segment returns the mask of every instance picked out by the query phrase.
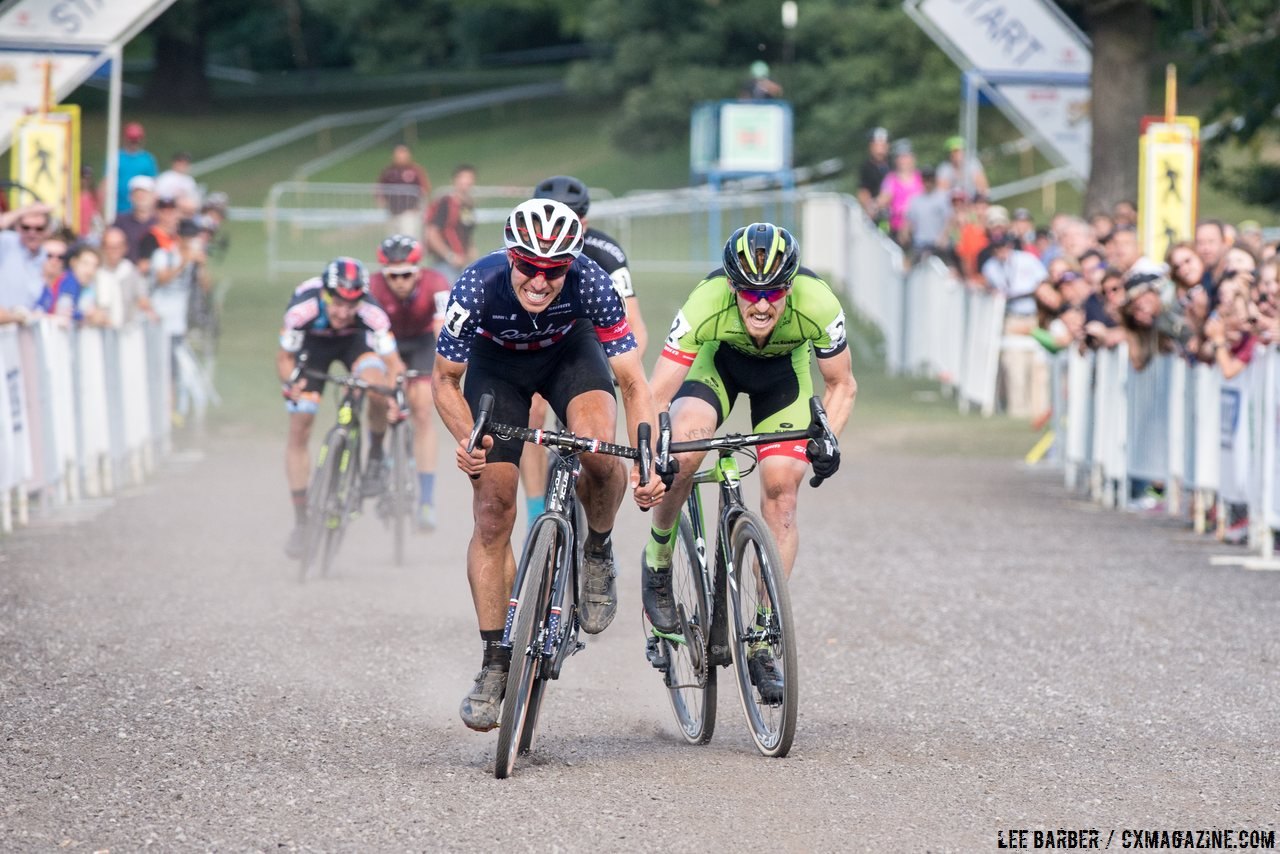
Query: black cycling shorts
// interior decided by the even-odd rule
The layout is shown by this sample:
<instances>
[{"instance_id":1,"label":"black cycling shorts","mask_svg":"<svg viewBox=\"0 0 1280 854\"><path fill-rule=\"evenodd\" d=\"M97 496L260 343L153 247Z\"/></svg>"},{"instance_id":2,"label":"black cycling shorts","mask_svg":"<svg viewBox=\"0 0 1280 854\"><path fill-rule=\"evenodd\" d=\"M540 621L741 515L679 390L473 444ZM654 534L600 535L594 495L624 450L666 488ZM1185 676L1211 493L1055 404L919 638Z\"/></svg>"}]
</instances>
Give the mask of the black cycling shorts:
<instances>
[{"instance_id":1,"label":"black cycling shorts","mask_svg":"<svg viewBox=\"0 0 1280 854\"><path fill-rule=\"evenodd\" d=\"M541 394L562 422L567 423L567 409L571 400L586 392L597 390L613 395L613 379L602 347L590 323L579 320L563 340L539 350L513 351L478 335L473 341L464 382L464 395L475 417L482 392L493 391L495 400L491 421L526 427L534 393ZM487 456L488 462L504 462L518 464L524 443L518 440L501 440L494 436L494 444Z\"/></svg>"},{"instance_id":2,"label":"black cycling shorts","mask_svg":"<svg viewBox=\"0 0 1280 854\"><path fill-rule=\"evenodd\" d=\"M809 347L798 348L790 354L773 357L757 357L742 352L721 342L710 342L703 345L676 397L692 397L706 401L717 411L717 428L726 420L739 394L749 396L752 426L754 432L773 432L806 428L810 417L808 402L813 393Z\"/></svg>"},{"instance_id":3,"label":"black cycling shorts","mask_svg":"<svg viewBox=\"0 0 1280 854\"><path fill-rule=\"evenodd\" d=\"M423 379L428 379L434 367L436 337L434 333L429 332L407 340L397 339L398 352L407 369L418 371L426 375Z\"/></svg>"},{"instance_id":4,"label":"black cycling shorts","mask_svg":"<svg viewBox=\"0 0 1280 854\"><path fill-rule=\"evenodd\" d=\"M314 370L327 372L334 361L339 361L350 371L355 371L354 365L363 355L373 353L366 332L362 329L352 334L341 336L306 336L301 352L307 353L307 367ZM326 381L313 377L308 377L305 392L322 395Z\"/></svg>"}]
</instances>

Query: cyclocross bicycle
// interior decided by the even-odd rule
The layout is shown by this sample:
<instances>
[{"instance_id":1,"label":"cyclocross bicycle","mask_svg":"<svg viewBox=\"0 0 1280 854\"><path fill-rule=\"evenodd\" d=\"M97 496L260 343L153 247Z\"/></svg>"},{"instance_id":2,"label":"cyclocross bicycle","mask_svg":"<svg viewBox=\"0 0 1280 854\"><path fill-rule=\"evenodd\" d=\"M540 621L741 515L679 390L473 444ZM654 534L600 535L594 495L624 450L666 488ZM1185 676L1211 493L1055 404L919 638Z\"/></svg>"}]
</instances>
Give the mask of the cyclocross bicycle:
<instances>
[{"instance_id":1,"label":"cyclocross bicycle","mask_svg":"<svg viewBox=\"0 0 1280 854\"><path fill-rule=\"evenodd\" d=\"M660 472L670 469L669 455L689 452L718 451L717 463L693 476L693 488L679 522L672 557L672 593L680 623L678 632L667 634L652 628L646 617L647 655L652 665L662 672L675 717L684 738L691 744L705 744L712 738L716 719L717 667L733 665L744 714L755 745L765 756L784 757L793 743L798 707L798 674L793 619L784 570L774 538L762 518L744 506L740 481L754 470L758 460L752 447L777 442L833 437L818 396L810 399L811 423L807 430L744 435L739 434L675 443L670 442L670 415L660 412L656 466ZM781 702L765 701L750 678L748 655L766 648L772 655L783 679ZM718 483L719 503L714 566L709 566L706 553L707 529L698 484ZM745 471L740 470L734 454L745 455L751 462ZM816 487L824 479L814 474L809 483Z\"/></svg>"},{"instance_id":2,"label":"cyclocross bicycle","mask_svg":"<svg viewBox=\"0 0 1280 854\"><path fill-rule=\"evenodd\" d=\"M490 422L494 396L483 393L467 448L469 453L486 432L500 439L515 439L555 449L551 456L544 510L531 527L516 571L504 627L502 645L513 650L499 724L495 777L505 779L513 772L517 755L530 750L547 681L558 679L565 659L586 646L579 638L580 628L577 608L582 548L586 532L581 530L575 488L581 469L580 453L601 453L640 461L642 486L648 482L650 425L638 425L639 448L634 448L577 436L569 432L539 430Z\"/></svg>"},{"instance_id":3,"label":"cyclocross bicycle","mask_svg":"<svg viewBox=\"0 0 1280 854\"><path fill-rule=\"evenodd\" d=\"M354 376L333 376L325 372L306 367L306 354L302 353L289 380L290 385L304 375L343 387L335 423L329 430L317 456L317 461L307 492L306 533L300 564L300 580L305 581L316 576L328 576L350 520L359 514L362 504L361 428L360 414L365 394L370 391L389 396L396 394L394 389L373 384Z\"/></svg>"},{"instance_id":4,"label":"cyclocross bicycle","mask_svg":"<svg viewBox=\"0 0 1280 854\"><path fill-rule=\"evenodd\" d=\"M393 533L394 559L397 566L403 566L404 562L406 531L418 512L419 482L414 457L414 430L407 403L406 392L408 381L428 374L414 370L407 370L396 378L393 404L402 416L388 427L390 475L386 492L379 499L377 507L378 515L391 526Z\"/></svg>"}]
</instances>

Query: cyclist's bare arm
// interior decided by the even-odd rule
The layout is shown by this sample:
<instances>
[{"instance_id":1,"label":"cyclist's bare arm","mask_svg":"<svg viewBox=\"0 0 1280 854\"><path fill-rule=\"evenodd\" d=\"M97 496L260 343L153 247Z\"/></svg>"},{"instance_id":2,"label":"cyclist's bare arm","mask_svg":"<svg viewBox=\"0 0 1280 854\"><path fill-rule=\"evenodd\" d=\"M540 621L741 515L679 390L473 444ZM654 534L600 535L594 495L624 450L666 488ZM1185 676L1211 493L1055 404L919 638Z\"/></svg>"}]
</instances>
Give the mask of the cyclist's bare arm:
<instances>
[{"instance_id":1,"label":"cyclist's bare arm","mask_svg":"<svg viewBox=\"0 0 1280 854\"><path fill-rule=\"evenodd\" d=\"M678 391L689 371L690 366L660 356L654 368L650 383L657 411L666 411L670 406L672 400Z\"/></svg>"},{"instance_id":2,"label":"cyclist's bare arm","mask_svg":"<svg viewBox=\"0 0 1280 854\"><path fill-rule=\"evenodd\" d=\"M460 443L465 443L469 437L474 422L470 407L462 393L461 383L467 367L465 363L454 362L436 354L432 376L436 406L441 418L451 435Z\"/></svg>"},{"instance_id":3,"label":"cyclist's bare arm","mask_svg":"<svg viewBox=\"0 0 1280 854\"><path fill-rule=\"evenodd\" d=\"M825 359L817 359L818 366L826 385L822 403L833 433L837 436L842 432L853 408L857 392L857 383L853 374L850 350L847 348L836 356Z\"/></svg>"}]
</instances>

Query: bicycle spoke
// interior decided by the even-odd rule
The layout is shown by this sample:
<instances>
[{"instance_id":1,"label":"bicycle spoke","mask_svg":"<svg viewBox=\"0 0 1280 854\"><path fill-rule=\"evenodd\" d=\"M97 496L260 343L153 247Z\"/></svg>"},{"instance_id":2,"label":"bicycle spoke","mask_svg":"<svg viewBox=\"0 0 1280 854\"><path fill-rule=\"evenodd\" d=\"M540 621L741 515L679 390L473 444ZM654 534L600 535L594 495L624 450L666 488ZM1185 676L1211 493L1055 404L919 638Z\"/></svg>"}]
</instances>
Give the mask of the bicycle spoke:
<instances>
[{"instance_id":1,"label":"bicycle spoke","mask_svg":"<svg viewBox=\"0 0 1280 854\"><path fill-rule=\"evenodd\" d=\"M672 562L672 590L681 624L678 632L664 633L649 627L658 645L657 655L664 666L665 682L676 721L685 740L692 744L703 744L711 739L715 726L716 670L707 666L706 646L709 633L710 613L691 527L682 515L673 547Z\"/></svg>"},{"instance_id":2,"label":"bicycle spoke","mask_svg":"<svg viewBox=\"0 0 1280 854\"><path fill-rule=\"evenodd\" d=\"M790 604L781 562L773 538L761 520L752 513L744 513L735 524L731 537L736 573L736 584L731 584L729 607L733 623L733 640L731 647L744 713L754 741L764 755L776 757L786 756L794 739L798 701L798 674ZM770 662L771 674L766 675L761 662L764 658ZM752 656L764 656L757 660L753 674Z\"/></svg>"}]
</instances>

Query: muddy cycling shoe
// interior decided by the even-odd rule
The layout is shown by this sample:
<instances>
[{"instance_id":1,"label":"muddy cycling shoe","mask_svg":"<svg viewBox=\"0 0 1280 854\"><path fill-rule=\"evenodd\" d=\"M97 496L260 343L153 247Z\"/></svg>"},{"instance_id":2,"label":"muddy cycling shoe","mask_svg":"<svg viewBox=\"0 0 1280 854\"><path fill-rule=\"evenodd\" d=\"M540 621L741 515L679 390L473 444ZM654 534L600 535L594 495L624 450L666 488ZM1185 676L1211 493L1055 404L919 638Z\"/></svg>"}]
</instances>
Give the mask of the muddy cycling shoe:
<instances>
[{"instance_id":1,"label":"muddy cycling shoe","mask_svg":"<svg viewBox=\"0 0 1280 854\"><path fill-rule=\"evenodd\" d=\"M606 546L604 553L585 550L583 555L584 571L582 582L582 594L579 611L579 619L582 629L589 634L600 633L610 624L616 613L615 565L611 546Z\"/></svg>"},{"instance_id":2,"label":"muddy cycling shoe","mask_svg":"<svg viewBox=\"0 0 1280 854\"><path fill-rule=\"evenodd\" d=\"M465 725L474 730L484 732L492 730L498 726L503 696L504 696L508 672L493 665L485 665L477 675L471 690L463 699L460 708L460 715Z\"/></svg>"},{"instance_id":3,"label":"muddy cycling shoe","mask_svg":"<svg viewBox=\"0 0 1280 854\"><path fill-rule=\"evenodd\" d=\"M780 705L783 701L783 681L777 667L776 661L771 651L765 647L750 653L748 657L748 669L751 682L759 692L762 702L768 705Z\"/></svg>"},{"instance_id":4,"label":"muddy cycling shoe","mask_svg":"<svg viewBox=\"0 0 1280 854\"><path fill-rule=\"evenodd\" d=\"M386 491L389 479L386 465L380 460L371 460L362 478L361 487L363 497L368 498L380 496Z\"/></svg>"},{"instance_id":5,"label":"muddy cycling shoe","mask_svg":"<svg viewBox=\"0 0 1280 854\"><path fill-rule=\"evenodd\" d=\"M306 531L306 527L304 523L299 523L294 526L289 536L285 546L285 553L288 558L296 560L301 559L305 550Z\"/></svg>"},{"instance_id":6,"label":"muddy cycling shoe","mask_svg":"<svg viewBox=\"0 0 1280 854\"><path fill-rule=\"evenodd\" d=\"M671 569L651 569L647 562L647 555L642 554L642 600L645 613L654 629L667 634L673 634L680 630L679 619L671 589Z\"/></svg>"}]
</instances>

